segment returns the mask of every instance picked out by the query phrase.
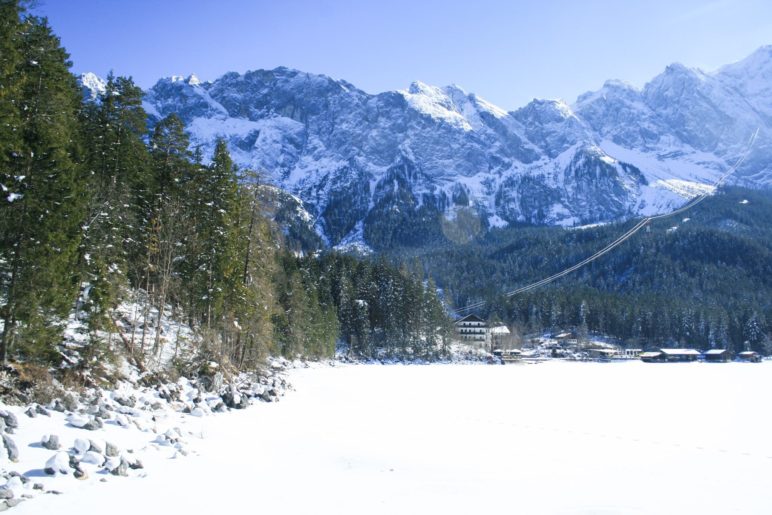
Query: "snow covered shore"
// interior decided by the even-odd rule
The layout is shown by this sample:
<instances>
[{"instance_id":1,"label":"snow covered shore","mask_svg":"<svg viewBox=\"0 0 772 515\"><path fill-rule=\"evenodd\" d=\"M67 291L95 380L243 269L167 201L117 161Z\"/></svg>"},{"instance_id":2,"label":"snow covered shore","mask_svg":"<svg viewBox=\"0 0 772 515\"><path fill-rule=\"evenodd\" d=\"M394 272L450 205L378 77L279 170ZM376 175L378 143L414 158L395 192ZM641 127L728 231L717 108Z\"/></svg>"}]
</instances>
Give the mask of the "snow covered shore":
<instances>
[{"instance_id":1,"label":"snow covered shore","mask_svg":"<svg viewBox=\"0 0 772 515\"><path fill-rule=\"evenodd\" d=\"M410 366L351 365L291 370L289 378L296 390L278 403L257 403L248 409L210 417L176 416L167 421L180 427L193 451L184 461L173 459L173 449L143 441L133 445L141 451L145 467L121 479L106 474L107 484L95 486L69 478L66 495L41 495L13 509L18 515L55 511L62 514L211 513L422 513L769 513L772 508L767 486L772 482L772 420L765 400L772 384L772 364L675 364L552 362L521 366L444 365ZM64 441L85 432L69 428ZM19 452L41 451L24 443ZM19 423L37 423L40 417Z\"/></svg>"},{"instance_id":2,"label":"snow covered shore","mask_svg":"<svg viewBox=\"0 0 772 515\"><path fill-rule=\"evenodd\" d=\"M246 408L253 398L271 402L281 397L289 386L283 376L285 362L275 360L261 375L241 375L226 383L220 373L197 380L180 379L173 383L142 386L135 370L132 380L123 381L113 390L91 388L80 391L70 391L44 405L34 403L23 406L0 405L0 430L3 440L0 455L0 511L25 504L29 499L33 512L37 510L37 497L56 496L83 489L90 492L92 483L118 481L125 477L145 478L154 464L196 454L198 444L204 437L202 420L218 412Z\"/></svg>"}]
</instances>

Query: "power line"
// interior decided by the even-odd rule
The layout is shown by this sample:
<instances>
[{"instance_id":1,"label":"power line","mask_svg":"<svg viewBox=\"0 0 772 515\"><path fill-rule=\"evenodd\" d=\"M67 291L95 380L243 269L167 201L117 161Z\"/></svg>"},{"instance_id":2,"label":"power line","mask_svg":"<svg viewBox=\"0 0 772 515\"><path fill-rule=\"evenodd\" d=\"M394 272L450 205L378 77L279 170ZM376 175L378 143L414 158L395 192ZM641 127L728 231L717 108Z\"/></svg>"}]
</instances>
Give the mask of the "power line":
<instances>
[{"instance_id":1,"label":"power line","mask_svg":"<svg viewBox=\"0 0 772 515\"><path fill-rule=\"evenodd\" d=\"M594 261L620 245L638 232L652 221L672 217L691 209L706 199L714 189L721 185L724 181L738 169L749 155L759 131L758 127L749 140L746 150L729 170L716 181L710 190L690 200L687 204L676 210L668 213L645 217L634 226L615 240L594 254L576 264L550 276L540 280L507 292L503 295L509 298L550 283ZM488 303L483 300L468 305L453 311L457 316L482 307Z\"/></svg>"}]
</instances>

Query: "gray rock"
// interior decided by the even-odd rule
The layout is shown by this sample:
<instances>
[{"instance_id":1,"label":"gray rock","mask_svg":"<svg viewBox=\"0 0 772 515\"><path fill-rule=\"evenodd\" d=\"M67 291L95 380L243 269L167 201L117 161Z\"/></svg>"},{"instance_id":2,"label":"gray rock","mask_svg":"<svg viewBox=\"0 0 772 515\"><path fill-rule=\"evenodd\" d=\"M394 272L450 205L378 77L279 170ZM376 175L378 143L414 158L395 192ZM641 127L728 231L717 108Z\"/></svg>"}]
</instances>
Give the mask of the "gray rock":
<instances>
[{"instance_id":1,"label":"gray rock","mask_svg":"<svg viewBox=\"0 0 772 515\"><path fill-rule=\"evenodd\" d=\"M13 499L9 499L5 501L10 509L17 506L24 500L20 498L15 498Z\"/></svg>"},{"instance_id":2,"label":"gray rock","mask_svg":"<svg viewBox=\"0 0 772 515\"><path fill-rule=\"evenodd\" d=\"M105 455L108 457L116 457L118 456L120 451L116 445L109 442L106 442L105 449Z\"/></svg>"},{"instance_id":3,"label":"gray rock","mask_svg":"<svg viewBox=\"0 0 772 515\"><path fill-rule=\"evenodd\" d=\"M42 490L44 489L44 485L41 483L34 483L33 486L33 490Z\"/></svg>"},{"instance_id":4,"label":"gray rock","mask_svg":"<svg viewBox=\"0 0 772 515\"><path fill-rule=\"evenodd\" d=\"M1 486L0 489L0 499L11 499L15 496L14 495L13 491L5 486Z\"/></svg>"},{"instance_id":5,"label":"gray rock","mask_svg":"<svg viewBox=\"0 0 772 515\"><path fill-rule=\"evenodd\" d=\"M135 407L137 400L133 395L128 397L121 396L117 394L113 399L119 404L126 407Z\"/></svg>"},{"instance_id":6,"label":"gray rock","mask_svg":"<svg viewBox=\"0 0 772 515\"><path fill-rule=\"evenodd\" d=\"M7 435L3 434L2 436L3 444L8 454L9 460L13 462L18 462L19 456L18 448L13 440Z\"/></svg>"},{"instance_id":7,"label":"gray rock","mask_svg":"<svg viewBox=\"0 0 772 515\"><path fill-rule=\"evenodd\" d=\"M101 443L97 441L93 440L89 440L89 451L92 451L101 454L105 453L104 452L104 445Z\"/></svg>"},{"instance_id":8,"label":"gray rock","mask_svg":"<svg viewBox=\"0 0 772 515\"><path fill-rule=\"evenodd\" d=\"M7 501L1 501L0 504L0 512L2 512L7 510L11 507L7 504Z\"/></svg>"},{"instance_id":9,"label":"gray rock","mask_svg":"<svg viewBox=\"0 0 772 515\"><path fill-rule=\"evenodd\" d=\"M35 405L35 410L38 414L43 415L49 417L51 416L49 411L45 408L42 406L38 404Z\"/></svg>"},{"instance_id":10,"label":"gray rock","mask_svg":"<svg viewBox=\"0 0 772 515\"><path fill-rule=\"evenodd\" d=\"M103 427L103 425L104 425L102 421L99 417L95 417L92 419L83 426L82 425L83 429L88 429L86 430L94 431Z\"/></svg>"},{"instance_id":11,"label":"gray rock","mask_svg":"<svg viewBox=\"0 0 772 515\"><path fill-rule=\"evenodd\" d=\"M5 410L0 410L0 416L4 421L7 428L13 429L18 428L18 421L16 417L12 412Z\"/></svg>"},{"instance_id":12,"label":"gray rock","mask_svg":"<svg viewBox=\"0 0 772 515\"><path fill-rule=\"evenodd\" d=\"M111 474L117 476L128 476L128 472L129 464L125 458L121 458L118 465L110 471Z\"/></svg>"},{"instance_id":13,"label":"gray rock","mask_svg":"<svg viewBox=\"0 0 772 515\"><path fill-rule=\"evenodd\" d=\"M69 411L76 411L78 408L78 402L75 396L71 393L66 393L63 398L62 401L65 409Z\"/></svg>"},{"instance_id":14,"label":"gray rock","mask_svg":"<svg viewBox=\"0 0 772 515\"><path fill-rule=\"evenodd\" d=\"M24 414L31 418L34 418L38 416L38 414L32 406L30 406L25 410Z\"/></svg>"},{"instance_id":15,"label":"gray rock","mask_svg":"<svg viewBox=\"0 0 772 515\"><path fill-rule=\"evenodd\" d=\"M51 450L58 450L61 446L58 435L51 434L53 435L45 435L41 441L41 445L45 448Z\"/></svg>"}]
</instances>

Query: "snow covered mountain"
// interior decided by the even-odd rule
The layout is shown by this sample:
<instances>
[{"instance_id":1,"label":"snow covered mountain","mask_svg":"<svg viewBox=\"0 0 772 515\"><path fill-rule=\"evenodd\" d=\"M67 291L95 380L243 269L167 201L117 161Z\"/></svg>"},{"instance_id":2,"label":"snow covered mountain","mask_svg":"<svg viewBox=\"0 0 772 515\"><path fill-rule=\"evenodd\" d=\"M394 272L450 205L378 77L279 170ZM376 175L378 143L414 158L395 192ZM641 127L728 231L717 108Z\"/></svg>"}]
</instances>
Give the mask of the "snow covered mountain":
<instances>
[{"instance_id":1,"label":"snow covered mountain","mask_svg":"<svg viewBox=\"0 0 772 515\"><path fill-rule=\"evenodd\" d=\"M375 248L440 240L459 234L454 226L463 223L467 232L519 222L564 225L587 224L668 211L695 195L712 189L711 184L742 154L754 129L761 129L751 155L733 179L749 187L772 188L772 46L761 48L746 59L709 74L674 63L640 90L618 81L607 81L600 90L581 95L572 106L557 100L536 100L510 113L454 85L441 88L415 82L408 89L371 95L344 81L284 68L227 74L212 82L201 82L194 76L162 79L146 93L145 109L155 119L175 113L185 122L193 143L210 155L217 137L227 139L235 160L241 167L263 170L275 184L300 198L313 216L317 232L332 246L366 242ZM92 76L82 85L97 84Z\"/></svg>"}]
</instances>

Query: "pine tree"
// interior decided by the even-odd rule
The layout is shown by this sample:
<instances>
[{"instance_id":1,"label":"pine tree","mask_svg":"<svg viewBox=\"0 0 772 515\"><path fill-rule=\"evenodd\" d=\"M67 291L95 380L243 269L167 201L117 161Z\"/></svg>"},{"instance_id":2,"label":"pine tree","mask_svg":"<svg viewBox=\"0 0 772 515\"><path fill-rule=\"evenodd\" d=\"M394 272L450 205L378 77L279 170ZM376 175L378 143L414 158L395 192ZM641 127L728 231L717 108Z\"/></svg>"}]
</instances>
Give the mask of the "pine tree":
<instances>
[{"instance_id":1,"label":"pine tree","mask_svg":"<svg viewBox=\"0 0 772 515\"><path fill-rule=\"evenodd\" d=\"M61 321L73 305L77 291L76 262L84 209L84 178L77 164L79 132L77 116L80 105L80 93L74 78L70 73L68 56L44 19L28 16L21 20L17 38L12 20L10 35L20 57L14 67L4 65L3 74L11 72L11 79L3 77L2 82L11 88L4 100L11 100L12 109L4 102L4 118L12 123L16 136L4 143L5 163L2 181L4 191L0 199L0 298L4 299L2 310L3 329L0 338L0 359L5 360L10 352L46 360L54 359L55 349L62 331ZM4 26L12 14L4 3ZM4 28L4 39L10 33ZM16 16L21 16L17 3Z\"/></svg>"},{"instance_id":2,"label":"pine tree","mask_svg":"<svg viewBox=\"0 0 772 515\"><path fill-rule=\"evenodd\" d=\"M146 130L146 115L142 107L142 91L129 79L121 77L115 78L112 74L108 77L105 94L83 109L83 121L86 149L86 170L89 175L90 204L81 245L81 265L84 275L84 282L89 285L88 308L92 313L90 321L96 329L106 324L106 311L118 302L120 292L125 288L130 272L136 276L135 258L140 251L137 244L140 239L144 208L147 204L147 188L151 182L148 152L143 140Z\"/></svg>"}]
</instances>

